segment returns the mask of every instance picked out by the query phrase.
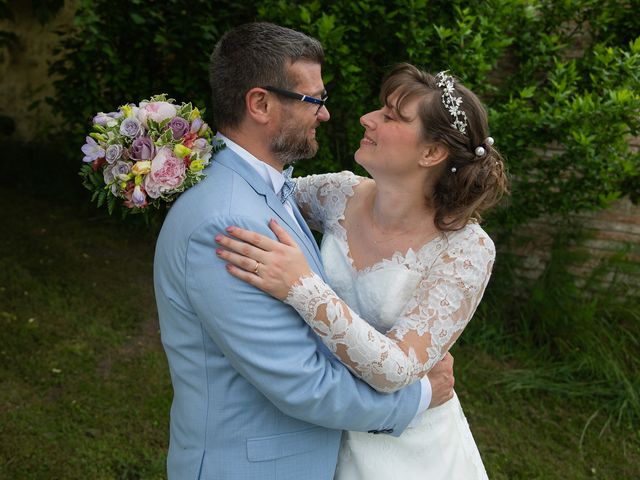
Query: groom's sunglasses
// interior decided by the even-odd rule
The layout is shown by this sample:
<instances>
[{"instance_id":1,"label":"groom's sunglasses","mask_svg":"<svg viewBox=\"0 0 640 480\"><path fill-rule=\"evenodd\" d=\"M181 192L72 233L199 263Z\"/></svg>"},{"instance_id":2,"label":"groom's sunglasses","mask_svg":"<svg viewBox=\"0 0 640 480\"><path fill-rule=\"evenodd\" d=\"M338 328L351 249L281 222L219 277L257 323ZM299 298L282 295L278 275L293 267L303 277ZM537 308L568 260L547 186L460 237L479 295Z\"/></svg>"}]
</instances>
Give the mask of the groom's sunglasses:
<instances>
[{"instance_id":1,"label":"groom's sunglasses","mask_svg":"<svg viewBox=\"0 0 640 480\"><path fill-rule=\"evenodd\" d=\"M323 93L321 98L317 98L283 89L271 86L265 86L264 89L286 97L298 100L303 102L312 103L318 105L315 115L318 115L320 111L325 104L328 98L328 95L326 91Z\"/></svg>"}]
</instances>

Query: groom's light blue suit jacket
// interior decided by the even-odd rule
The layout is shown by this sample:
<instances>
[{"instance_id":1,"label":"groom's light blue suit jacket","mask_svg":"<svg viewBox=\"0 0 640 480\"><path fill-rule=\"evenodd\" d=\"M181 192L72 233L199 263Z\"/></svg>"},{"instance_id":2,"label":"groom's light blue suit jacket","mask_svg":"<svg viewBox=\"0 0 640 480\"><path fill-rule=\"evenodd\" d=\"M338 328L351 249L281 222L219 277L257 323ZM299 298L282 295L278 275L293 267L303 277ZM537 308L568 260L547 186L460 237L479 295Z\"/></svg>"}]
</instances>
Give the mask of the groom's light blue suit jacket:
<instances>
[{"instance_id":1,"label":"groom's light blue suit jacket","mask_svg":"<svg viewBox=\"0 0 640 480\"><path fill-rule=\"evenodd\" d=\"M400 435L417 411L420 394L419 382L393 394L380 394L354 377L327 350L292 308L230 275L216 255L214 237L232 224L274 237L267 224L272 217L285 227L304 251L311 268L323 276L317 245L300 217L304 234L296 225L271 189L250 166L228 148L216 155L202 182L180 196L166 218L156 246L154 277L162 340L167 356L174 390L170 426L170 445L167 463L169 480L260 479L329 480L333 477L342 430L373 431Z\"/></svg>"}]
</instances>

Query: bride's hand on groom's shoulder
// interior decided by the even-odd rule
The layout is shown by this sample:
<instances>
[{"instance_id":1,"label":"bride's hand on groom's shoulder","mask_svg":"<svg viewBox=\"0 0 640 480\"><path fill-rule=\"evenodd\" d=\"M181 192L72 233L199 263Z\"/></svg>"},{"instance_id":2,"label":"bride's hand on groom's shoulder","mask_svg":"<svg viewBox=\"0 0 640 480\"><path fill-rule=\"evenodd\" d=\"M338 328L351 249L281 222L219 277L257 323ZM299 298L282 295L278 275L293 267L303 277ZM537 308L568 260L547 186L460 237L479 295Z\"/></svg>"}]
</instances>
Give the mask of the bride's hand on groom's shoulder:
<instances>
[{"instance_id":1,"label":"bride's hand on groom's shoulder","mask_svg":"<svg viewBox=\"0 0 640 480\"><path fill-rule=\"evenodd\" d=\"M227 235L218 234L214 239L222 248L215 250L218 257L228 262L226 269L234 276L252 285L281 300L285 300L294 285L300 283L300 279L311 275L312 271L309 266L304 255L298 246L285 229L272 219L269 223L269 227L274 232L279 242L260 234L234 226L228 227L226 231Z\"/></svg>"},{"instance_id":2,"label":"bride's hand on groom's shoulder","mask_svg":"<svg viewBox=\"0 0 640 480\"><path fill-rule=\"evenodd\" d=\"M449 400L453 397L453 391L455 380L453 372L453 366L454 360L452 355L447 352L443 359L436 364L427 374L432 390L432 399L429 408L433 408L441 405Z\"/></svg>"}]
</instances>

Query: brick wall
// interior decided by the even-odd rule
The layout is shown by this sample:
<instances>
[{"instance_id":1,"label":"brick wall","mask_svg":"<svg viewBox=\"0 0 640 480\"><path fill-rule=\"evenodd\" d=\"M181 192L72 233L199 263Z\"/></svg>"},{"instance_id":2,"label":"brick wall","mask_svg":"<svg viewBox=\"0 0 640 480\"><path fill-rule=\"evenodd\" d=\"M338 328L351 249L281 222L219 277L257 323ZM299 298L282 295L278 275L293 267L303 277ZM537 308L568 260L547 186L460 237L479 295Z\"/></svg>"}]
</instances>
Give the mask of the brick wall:
<instances>
[{"instance_id":1,"label":"brick wall","mask_svg":"<svg viewBox=\"0 0 640 480\"><path fill-rule=\"evenodd\" d=\"M570 265L569 270L577 279L577 284L588 288L609 286L612 281L626 285L634 296L640 296L640 205L635 205L627 198L622 198L606 210L576 214L571 220L575 232L580 232L576 242L571 242L569 251L585 253L585 258ZM564 226L559 218L547 216L529 223L521 229L507 248L509 252L516 254L521 260L517 273L525 280L535 280L542 274L550 259L555 238ZM584 285L594 270L607 265L597 278L598 285Z\"/></svg>"}]
</instances>

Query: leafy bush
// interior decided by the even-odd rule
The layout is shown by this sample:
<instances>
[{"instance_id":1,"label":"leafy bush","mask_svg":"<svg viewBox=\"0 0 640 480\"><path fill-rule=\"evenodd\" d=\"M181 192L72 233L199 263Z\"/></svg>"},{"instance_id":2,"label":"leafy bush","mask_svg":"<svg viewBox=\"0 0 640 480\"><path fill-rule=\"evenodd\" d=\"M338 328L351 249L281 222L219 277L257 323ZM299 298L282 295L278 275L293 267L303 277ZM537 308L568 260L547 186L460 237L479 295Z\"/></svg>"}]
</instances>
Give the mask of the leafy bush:
<instances>
[{"instance_id":1,"label":"leafy bush","mask_svg":"<svg viewBox=\"0 0 640 480\"><path fill-rule=\"evenodd\" d=\"M180 102L192 102L197 105L207 105L209 97L208 72L209 55L220 35L234 24L252 20L252 7L243 6L243 2L212 2L204 0L167 0L159 2L150 2L139 0L79 0L74 30L63 34L59 60L53 63L50 72L58 77L55 82L56 96L48 100L64 120L63 133L69 140L70 152L76 155L90 127L90 119L99 111L111 111L124 104L138 101L163 92Z\"/></svg>"},{"instance_id":2,"label":"leafy bush","mask_svg":"<svg viewBox=\"0 0 640 480\"><path fill-rule=\"evenodd\" d=\"M362 133L357 117L378 105L377 92L382 75L394 62L409 61L433 72L448 68L482 97L488 106L496 145L505 155L514 180L514 193L510 206L493 216L493 224L508 228L547 212L569 213L577 210L600 208L622 195L638 193L639 154L630 150L628 139L640 131L640 37L640 20L629 2L590 0L537 1L495 0L488 2L405 0L380 1L316 0L309 2L263 0L252 6L235 1L175 0L152 2L113 0L80 0L75 32L64 40L62 57L50 70L59 77L56 96L51 102L64 119L64 133L75 154L88 125L87 121L96 111L113 109L120 104L164 92L179 100L206 104L208 97L207 65L209 54L219 35L231 26L256 19L271 21L309 33L322 41L328 55L323 74L329 89L332 120L319 131L322 147L317 158L300 166L300 173L356 167L351 159ZM555 154L542 158L542 153L550 145L558 148Z\"/></svg>"}]
</instances>

